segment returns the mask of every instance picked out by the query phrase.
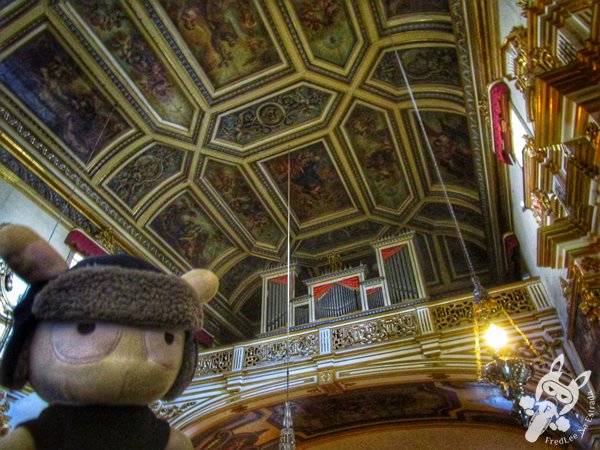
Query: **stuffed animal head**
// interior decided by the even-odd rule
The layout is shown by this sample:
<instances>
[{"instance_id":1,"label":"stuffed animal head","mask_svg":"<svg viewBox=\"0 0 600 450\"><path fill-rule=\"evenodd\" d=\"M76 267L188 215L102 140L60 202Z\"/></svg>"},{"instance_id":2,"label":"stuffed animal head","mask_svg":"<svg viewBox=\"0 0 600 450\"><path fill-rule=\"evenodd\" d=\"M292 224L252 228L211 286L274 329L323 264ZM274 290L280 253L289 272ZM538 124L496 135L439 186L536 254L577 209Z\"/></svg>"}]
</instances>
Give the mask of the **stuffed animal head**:
<instances>
[{"instance_id":1,"label":"stuffed animal head","mask_svg":"<svg viewBox=\"0 0 600 450\"><path fill-rule=\"evenodd\" d=\"M201 327L202 305L214 296L218 288L218 280L212 272L200 269L193 270L180 278L162 273L145 261L126 255L115 255L87 258L69 270L63 258L39 236L25 226L7 225L0 229L0 255L18 275L31 284L26 295L15 308L15 325L7 344L0 372L0 383L9 388L21 388L27 380L48 403L72 404L143 405L161 398L174 399L185 389L193 377L197 356L197 346L192 333Z\"/></svg>"}]
</instances>

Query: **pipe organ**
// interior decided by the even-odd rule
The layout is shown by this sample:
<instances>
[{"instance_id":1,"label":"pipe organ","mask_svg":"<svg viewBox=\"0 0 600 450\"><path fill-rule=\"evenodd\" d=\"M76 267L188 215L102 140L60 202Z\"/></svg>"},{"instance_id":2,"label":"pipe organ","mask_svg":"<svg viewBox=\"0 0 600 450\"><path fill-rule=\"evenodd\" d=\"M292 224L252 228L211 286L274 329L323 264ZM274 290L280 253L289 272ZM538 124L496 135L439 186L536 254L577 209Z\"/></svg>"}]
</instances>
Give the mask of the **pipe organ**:
<instances>
[{"instance_id":1,"label":"pipe organ","mask_svg":"<svg viewBox=\"0 0 600 450\"><path fill-rule=\"evenodd\" d=\"M413 239L414 233L408 233L398 237L385 239L372 244L376 251L377 259L381 275L386 281L390 304L395 304L402 303L408 300L413 300L426 297L422 272L419 264Z\"/></svg>"},{"instance_id":2,"label":"pipe organ","mask_svg":"<svg viewBox=\"0 0 600 450\"><path fill-rule=\"evenodd\" d=\"M367 309L365 302L364 288L361 284L365 281L366 269L365 265L336 272L304 281L309 288L309 293L313 300L314 308L314 316L311 321L332 317L336 317Z\"/></svg>"},{"instance_id":3,"label":"pipe organ","mask_svg":"<svg viewBox=\"0 0 600 450\"><path fill-rule=\"evenodd\" d=\"M386 288L384 284L384 278L381 277L368 280L364 283L365 287L365 292L367 303L368 309L370 310L383 307L389 304L389 300L387 297L387 292Z\"/></svg>"},{"instance_id":4,"label":"pipe organ","mask_svg":"<svg viewBox=\"0 0 600 450\"><path fill-rule=\"evenodd\" d=\"M263 280L262 301L261 332L263 333L276 330L287 325L288 309L288 298L293 299L295 290L296 265L295 264L290 268L289 281L288 278L288 271L286 266L281 266L261 272L261 276ZM288 285L290 290L288 295Z\"/></svg>"},{"instance_id":5,"label":"pipe organ","mask_svg":"<svg viewBox=\"0 0 600 450\"><path fill-rule=\"evenodd\" d=\"M308 295L294 297L295 279L297 275L296 264L292 265L290 273L290 325L294 327L303 326L319 321L365 311L373 310L427 297L422 272L416 256L416 249L413 241L414 233L406 233L399 236L383 239L372 244L376 254L380 277L367 279L367 267L363 265L334 271L311 279L303 280L309 291ZM261 275L263 282L261 333L268 333L283 329L287 325L288 309L288 282L287 267L281 266L264 271Z\"/></svg>"}]
</instances>

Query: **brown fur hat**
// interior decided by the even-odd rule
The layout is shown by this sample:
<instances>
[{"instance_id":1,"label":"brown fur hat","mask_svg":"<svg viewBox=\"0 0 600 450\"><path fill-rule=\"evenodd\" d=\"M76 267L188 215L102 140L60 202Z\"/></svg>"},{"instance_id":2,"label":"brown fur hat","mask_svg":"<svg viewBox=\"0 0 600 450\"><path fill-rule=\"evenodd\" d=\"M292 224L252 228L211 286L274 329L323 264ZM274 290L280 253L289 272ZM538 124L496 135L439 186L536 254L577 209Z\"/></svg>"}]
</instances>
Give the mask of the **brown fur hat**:
<instances>
[{"instance_id":1,"label":"brown fur hat","mask_svg":"<svg viewBox=\"0 0 600 450\"><path fill-rule=\"evenodd\" d=\"M214 296L218 288L218 279L210 271L199 269L189 272L181 278L163 273L143 260L127 255L99 256L85 259L69 270L60 255L28 227L9 225L0 229L0 254L20 277L31 283L31 287L13 312L15 318L13 331L8 341L0 370L0 383L9 388L21 388L27 380L28 345L38 322L42 320L65 321L102 321L137 326L160 327L185 330L185 335L183 363L175 383L165 395L165 399L172 399L178 396L191 381L196 367L197 345L192 333L202 325L202 304Z\"/></svg>"}]
</instances>

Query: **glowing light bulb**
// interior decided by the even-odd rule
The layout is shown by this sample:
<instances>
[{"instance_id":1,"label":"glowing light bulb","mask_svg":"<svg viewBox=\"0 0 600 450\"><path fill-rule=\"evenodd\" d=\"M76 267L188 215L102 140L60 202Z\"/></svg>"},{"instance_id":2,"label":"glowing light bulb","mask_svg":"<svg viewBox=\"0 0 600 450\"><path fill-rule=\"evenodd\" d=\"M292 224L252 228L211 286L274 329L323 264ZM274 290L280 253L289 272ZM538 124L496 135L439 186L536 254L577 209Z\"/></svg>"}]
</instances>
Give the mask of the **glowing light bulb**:
<instances>
[{"instance_id":1,"label":"glowing light bulb","mask_svg":"<svg viewBox=\"0 0 600 450\"><path fill-rule=\"evenodd\" d=\"M493 324L491 324L486 332L485 337L487 344L496 350L498 350L502 347L507 343L507 337L505 331L499 327Z\"/></svg>"}]
</instances>

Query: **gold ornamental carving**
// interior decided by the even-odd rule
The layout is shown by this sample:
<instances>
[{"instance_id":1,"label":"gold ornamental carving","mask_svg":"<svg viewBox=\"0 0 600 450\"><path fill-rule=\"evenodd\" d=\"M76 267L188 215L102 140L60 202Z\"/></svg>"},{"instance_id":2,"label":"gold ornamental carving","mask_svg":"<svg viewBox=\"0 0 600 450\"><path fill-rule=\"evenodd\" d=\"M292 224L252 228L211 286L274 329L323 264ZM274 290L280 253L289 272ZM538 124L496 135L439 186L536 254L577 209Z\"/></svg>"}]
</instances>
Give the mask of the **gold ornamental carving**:
<instances>
[{"instance_id":1,"label":"gold ornamental carving","mask_svg":"<svg viewBox=\"0 0 600 450\"><path fill-rule=\"evenodd\" d=\"M521 14L523 17L527 17L527 12L529 8L529 0L517 0L517 8L518 6L521 10Z\"/></svg>"},{"instance_id":2,"label":"gold ornamental carving","mask_svg":"<svg viewBox=\"0 0 600 450\"><path fill-rule=\"evenodd\" d=\"M596 321L600 322L600 288L593 288L587 287L582 290L581 295L582 296L581 303L579 307L582 312L586 315L587 319L593 322Z\"/></svg>"},{"instance_id":3,"label":"gold ornamental carving","mask_svg":"<svg viewBox=\"0 0 600 450\"><path fill-rule=\"evenodd\" d=\"M317 390L328 395L339 394L344 392L344 385L336 380L334 370L327 370L318 373L318 383Z\"/></svg>"},{"instance_id":4,"label":"gold ornamental carving","mask_svg":"<svg viewBox=\"0 0 600 450\"><path fill-rule=\"evenodd\" d=\"M569 270L568 291L566 291L568 301L572 304L574 308L577 307L586 317L591 322L600 322L600 255L596 254L589 254L576 258Z\"/></svg>"},{"instance_id":5,"label":"gold ornamental carving","mask_svg":"<svg viewBox=\"0 0 600 450\"><path fill-rule=\"evenodd\" d=\"M334 350L345 349L357 346L370 344L387 341L393 338L397 338L418 335L417 320L414 314L405 314L389 318L376 320L364 323L340 327L332 330L332 347Z\"/></svg>"},{"instance_id":6,"label":"gold ornamental carving","mask_svg":"<svg viewBox=\"0 0 600 450\"><path fill-rule=\"evenodd\" d=\"M256 344L245 347L243 367L247 368L260 366L266 364L284 361L288 356L291 358L300 358L318 354L319 350L319 337L317 333L311 333L292 338L289 341L285 340Z\"/></svg>"},{"instance_id":7,"label":"gold ornamental carving","mask_svg":"<svg viewBox=\"0 0 600 450\"><path fill-rule=\"evenodd\" d=\"M442 305L432 308L431 315L436 329L441 330L450 329L459 326L471 325L473 321L473 301L469 299L463 301ZM528 292L524 289L501 293L493 296L491 300L494 301L493 305L489 310L489 317L491 318L501 313L502 309L511 315L526 312L533 311L535 307Z\"/></svg>"},{"instance_id":8,"label":"gold ornamental carving","mask_svg":"<svg viewBox=\"0 0 600 450\"><path fill-rule=\"evenodd\" d=\"M527 95L534 85L535 77L543 73L558 67L558 61L549 49L544 47L537 47L529 48L527 38L527 29L521 25L513 28L506 38L505 44L503 49L508 65L512 67L512 73L505 74L516 79L515 87L519 90Z\"/></svg>"},{"instance_id":9,"label":"gold ornamental carving","mask_svg":"<svg viewBox=\"0 0 600 450\"><path fill-rule=\"evenodd\" d=\"M343 266L343 262L340 254L338 253L333 252L328 254L327 253L327 258L330 269L333 272L341 271Z\"/></svg>"},{"instance_id":10,"label":"gold ornamental carving","mask_svg":"<svg viewBox=\"0 0 600 450\"><path fill-rule=\"evenodd\" d=\"M478 107L484 120L487 121L490 119L489 112L489 100L487 96L484 96L483 98L478 101Z\"/></svg>"},{"instance_id":11,"label":"gold ornamental carving","mask_svg":"<svg viewBox=\"0 0 600 450\"><path fill-rule=\"evenodd\" d=\"M233 350L228 350L224 351L202 355L198 360L196 373L200 375L223 373L231 371L233 362Z\"/></svg>"},{"instance_id":12,"label":"gold ornamental carving","mask_svg":"<svg viewBox=\"0 0 600 450\"><path fill-rule=\"evenodd\" d=\"M579 262L579 266L583 272L591 272L596 273L600 272L600 258L597 257L587 256L582 258Z\"/></svg>"},{"instance_id":13,"label":"gold ornamental carving","mask_svg":"<svg viewBox=\"0 0 600 450\"><path fill-rule=\"evenodd\" d=\"M158 417L165 420L170 420L174 419L197 404L197 401L192 401L179 405L172 405L166 404L161 401L157 401L150 404L150 407L157 416Z\"/></svg>"},{"instance_id":14,"label":"gold ornamental carving","mask_svg":"<svg viewBox=\"0 0 600 450\"><path fill-rule=\"evenodd\" d=\"M522 136L525 141L525 145L523 150L525 155L537 162L543 162L546 157L546 152L544 149L535 147L533 138L528 136Z\"/></svg>"},{"instance_id":15,"label":"gold ornamental carving","mask_svg":"<svg viewBox=\"0 0 600 450\"><path fill-rule=\"evenodd\" d=\"M94 239L108 251L109 253L114 254L116 251L116 243L114 235L112 228L104 228L94 235Z\"/></svg>"},{"instance_id":16,"label":"gold ornamental carving","mask_svg":"<svg viewBox=\"0 0 600 450\"><path fill-rule=\"evenodd\" d=\"M550 200L547 195L543 192L536 189L531 194L531 205L533 214L535 219L538 224L543 224L544 218L551 209L551 204Z\"/></svg>"}]
</instances>

